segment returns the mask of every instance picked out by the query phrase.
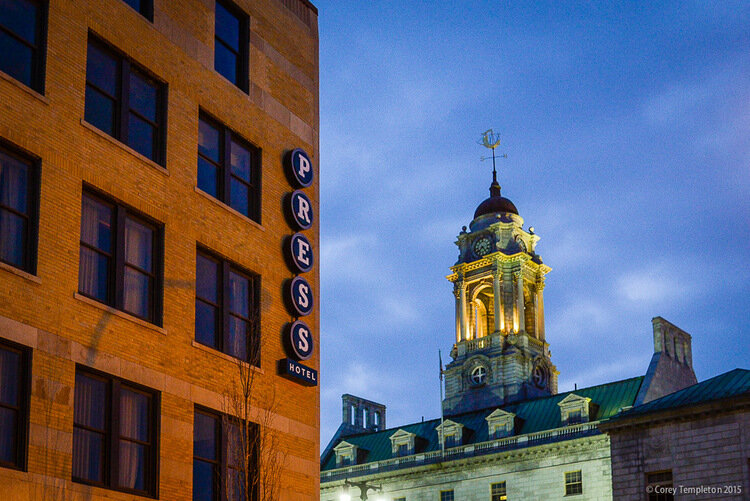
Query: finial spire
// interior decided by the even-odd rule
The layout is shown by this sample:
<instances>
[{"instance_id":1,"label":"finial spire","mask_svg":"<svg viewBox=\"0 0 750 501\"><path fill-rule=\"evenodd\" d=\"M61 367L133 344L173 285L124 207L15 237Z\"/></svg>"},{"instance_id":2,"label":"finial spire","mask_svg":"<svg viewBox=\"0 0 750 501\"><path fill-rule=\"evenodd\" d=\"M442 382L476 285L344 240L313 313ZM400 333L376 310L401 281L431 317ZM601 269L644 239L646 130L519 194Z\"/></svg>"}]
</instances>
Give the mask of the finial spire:
<instances>
[{"instance_id":1,"label":"finial spire","mask_svg":"<svg viewBox=\"0 0 750 501\"><path fill-rule=\"evenodd\" d=\"M500 139L499 134L495 133L492 129L489 129L483 133L481 140L477 142L487 148L492 150L493 172L493 179L490 188L490 193L491 197L499 197L501 188L497 180L495 158L495 149L500 143ZM501 154L500 158L507 158L507 154ZM490 157L481 157L482 162Z\"/></svg>"}]
</instances>

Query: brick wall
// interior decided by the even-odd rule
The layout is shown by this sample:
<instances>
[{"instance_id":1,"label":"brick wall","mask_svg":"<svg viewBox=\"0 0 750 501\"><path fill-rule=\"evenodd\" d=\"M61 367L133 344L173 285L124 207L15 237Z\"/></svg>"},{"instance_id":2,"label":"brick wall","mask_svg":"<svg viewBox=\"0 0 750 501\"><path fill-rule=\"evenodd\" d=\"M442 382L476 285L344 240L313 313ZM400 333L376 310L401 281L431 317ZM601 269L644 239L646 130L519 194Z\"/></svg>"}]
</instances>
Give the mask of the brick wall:
<instances>
[{"instance_id":1,"label":"brick wall","mask_svg":"<svg viewBox=\"0 0 750 501\"><path fill-rule=\"evenodd\" d=\"M132 499L132 495L70 482L75 365L81 364L161 391L161 410L159 499L191 500L193 405L199 404L221 411L225 405L223 396L238 370L231 358L194 343L194 328L196 247L198 243L261 276L262 361L254 403L259 410L267 406L269 394L278 396L272 426L281 434L281 446L287 453L280 498L291 501L317 498L319 479L319 388L302 386L276 375L275 362L285 356L281 342L282 327L292 319L282 303L282 283L292 275L283 261L282 242L291 232L282 214L282 197L292 190L282 170L283 153L298 146L306 150L317 167L319 122L317 13L310 11L307 23L280 0L233 0L250 17L250 92L244 93L213 70L214 0L155 0L153 22L146 20L121 0L49 0L44 96L0 73L0 138L41 159L38 263L36 276L0 266L0 337L32 347L32 368L28 472L0 468L0 497L11 500L63 499ZM164 224L164 256L163 327L157 327L77 296L82 185L88 184ZM96 34L168 84L166 164L162 168L83 122L88 32ZM206 111L262 150L261 226L195 190L199 108ZM305 319L319 341L318 307ZM318 269L305 275L319 299ZM318 225L305 233L318 253ZM318 209L318 182L305 191ZM305 364L319 369L319 352Z\"/></svg>"}]
</instances>

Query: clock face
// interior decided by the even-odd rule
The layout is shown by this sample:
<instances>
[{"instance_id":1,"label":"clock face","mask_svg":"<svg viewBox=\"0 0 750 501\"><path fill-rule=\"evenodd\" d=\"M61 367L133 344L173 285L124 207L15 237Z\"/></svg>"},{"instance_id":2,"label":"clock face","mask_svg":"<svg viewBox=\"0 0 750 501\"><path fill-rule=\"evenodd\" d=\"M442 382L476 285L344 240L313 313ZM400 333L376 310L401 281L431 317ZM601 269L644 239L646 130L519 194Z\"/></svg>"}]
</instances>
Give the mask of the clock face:
<instances>
[{"instance_id":1,"label":"clock face","mask_svg":"<svg viewBox=\"0 0 750 501\"><path fill-rule=\"evenodd\" d=\"M489 253L491 249L491 242L489 238L485 236L477 239L474 243L473 248L475 253L479 256L483 256Z\"/></svg>"}]
</instances>

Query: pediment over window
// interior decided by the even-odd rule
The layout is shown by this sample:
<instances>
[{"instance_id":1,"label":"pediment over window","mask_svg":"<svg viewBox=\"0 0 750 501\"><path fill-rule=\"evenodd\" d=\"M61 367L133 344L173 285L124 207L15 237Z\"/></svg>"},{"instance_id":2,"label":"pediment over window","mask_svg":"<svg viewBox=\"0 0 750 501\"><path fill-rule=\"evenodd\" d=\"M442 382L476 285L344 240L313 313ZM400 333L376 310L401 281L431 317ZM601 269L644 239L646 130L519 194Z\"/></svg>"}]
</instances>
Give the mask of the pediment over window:
<instances>
[{"instance_id":1,"label":"pediment over window","mask_svg":"<svg viewBox=\"0 0 750 501\"><path fill-rule=\"evenodd\" d=\"M355 445L345 441L342 441L333 448L336 455L336 463L337 467L352 465L361 463L366 451Z\"/></svg>"},{"instance_id":2,"label":"pediment over window","mask_svg":"<svg viewBox=\"0 0 750 501\"><path fill-rule=\"evenodd\" d=\"M513 413L509 412L499 408L493 411L490 415L485 418L488 426L488 435L490 439L495 439L513 435L516 431L517 426L521 420Z\"/></svg>"},{"instance_id":3,"label":"pediment over window","mask_svg":"<svg viewBox=\"0 0 750 501\"><path fill-rule=\"evenodd\" d=\"M446 447L455 447L463 444L464 440L464 435L467 430L463 424L455 422L449 419L436 427L439 439L442 442L445 436L445 443Z\"/></svg>"},{"instance_id":4,"label":"pediment over window","mask_svg":"<svg viewBox=\"0 0 750 501\"><path fill-rule=\"evenodd\" d=\"M392 452L393 456L401 456L414 454L415 450L416 434L407 431L399 428L395 433L390 436L390 440L392 444Z\"/></svg>"},{"instance_id":5,"label":"pediment over window","mask_svg":"<svg viewBox=\"0 0 750 501\"><path fill-rule=\"evenodd\" d=\"M562 425L569 425L588 422L595 416L598 406L592 402L591 398L585 397L571 393L557 404L560 408Z\"/></svg>"}]
</instances>

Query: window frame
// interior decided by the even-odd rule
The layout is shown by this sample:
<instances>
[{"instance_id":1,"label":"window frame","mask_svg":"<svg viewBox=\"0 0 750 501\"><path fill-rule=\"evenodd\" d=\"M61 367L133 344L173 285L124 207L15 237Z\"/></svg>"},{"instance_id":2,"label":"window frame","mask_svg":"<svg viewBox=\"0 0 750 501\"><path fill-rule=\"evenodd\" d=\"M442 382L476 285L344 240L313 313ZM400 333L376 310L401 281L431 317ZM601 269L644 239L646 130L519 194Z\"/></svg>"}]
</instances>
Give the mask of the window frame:
<instances>
[{"instance_id":1,"label":"window frame","mask_svg":"<svg viewBox=\"0 0 750 501\"><path fill-rule=\"evenodd\" d=\"M674 477L671 469L668 470L662 470L647 472L644 474L645 478L647 497L647 501L674 501L674 494L663 492L656 492L656 487L674 487ZM669 475L668 479L664 476Z\"/></svg>"},{"instance_id":2,"label":"window frame","mask_svg":"<svg viewBox=\"0 0 750 501\"><path fill-rule=\"evenodd\" d=\"M20 270L36 276L37 272L39 229L39 215L41 195L40 191L41 167L41 159L37 156L18 147L0 138L0 152L28 166L27 193L26 192L28 213L25 217L27 222L24 249L25 255L23 268L0 259L3 264ZM0 210L8 210L17 215L17 210L0 205Z\"/></svg>"},{"instance_id":3,"label":"window frame","mask_svg":"<svg viewBox=\"0 0 750 501\"><path fill-rule=\"evenodd\" d=\"M46 70L48 13L49 8L49 4L48 0L32 0L37 6L39 16L35 35L38 40L38 45L33 46L15 33L0 24L0 31L4 32L14 39L26 46L32 48L33 53L31 67L31 80L28 84L19 80L2 70L1 71L18 82L42 95L45 93Z\"/></svg>"},{"instance_id":4,"label":"window frame","mask_svg":"<svg viewBox=\"0 0 750 501\"><path fill-rule=\"evenodd\" d=\"M232 416L222 413L201 405L195 404L194 407L193 431L193 469L196 460L204 461L208 462L210 460L195 455L195 416L199 413L217 420L215 425L218 433L218 443L216 446L217 460L213 463L219 472L214 472L214 480L219 479L218 491L215 494L215 499L210 501L229 501L226 490L228 473L230 469L234 469L229 463L229 443L227 429L231 423L242 424L241 420ZM255 433L260 433L260 425L254 422L248 421L253 428ZM257 472L258 464L259 457L257 453L253 459L255 463L253 466ZM195 491L195 475L193 478L192 490Z\"/></svg>"},{"instance_id":5,"label":"window frame","mask_svg":"<svg viewBox=\"0 0 750 501\"><path fill-rule=\"evenodd\" d=\"M209 304L217 309L219 331L217 333L218 346L212 346L199 341L197 337L197 325L194 331L194 339L198 343L259 368L261 367L261 323L260 298L261 276L216 253L202 245L198 245L196 251L196 284L198 273L198 256L202 255L206 258L217 263L217 288L218 304L210 302L206 299L199 297L197 284L195 290L195 319L197 323L197 302L199 301ZM251 288L248 321L250 338L247 343L248 356L246 360L239 359L227 351L229 328L229 320L234 315L231 311L230 272L238 274L248 280Z\"/></svg>"},{"instance_id":6,"label":"window frame","mask_svg":"<svg viewBox=\"0 0 750 501\"><path fill-rule=\"evenodd\" d=\"M583 481L582 470L576 470L574 471L569 471L564 473L565 496L583 495ZM573 478L569 479L569 475L575 475L579 475L577 480ZM575 488L580 488L580 491L576 492L572 492Z\"/></svg>"},{"instance_id":7,"label":"window frame","mask_svg":"<svg viewBox=\"0 0 750 501\"><path fill-rule=\"evenodd\" d=\"M20 358L19 373L19 379L17 387L18 395L18 406L14 409L17 413L18 417L16 425L16 442L15 461L11 463L0 461L0 468L4 468L23 471L28 471L28 449L29 443L30 409L32 356L33 352L30 347L0 338L0 349L12 352L18 353ZM12 406L0 404L0 407L9 408Z\"/></svg>"},{"instance_id":8,"label":"window frame","mask_svg":"<svg viewBox=\"0 0 750 501\"><path fill-rule=\"evenodd\" d=\"M124 3L136 12L137 12L143 17L149 21L153 23L154 10L153 5L153 0L143 0L140 10L135 8L129 4L127 0L123 0L123 4Z\"/></svg>"},{"instance_id":9,"label":"window frame","mask_svg":"<svg viewBox=\"0 0 750 501\"><path fill-rule=\"evenodd\" d=\"M250 38L249 34L250 28L249 15L233 2L229 0L215 0L214 13L214 71L215 71L245 93L249 95L249 53ZM219 35L216 24L218 16L216 14L217 10L216 5L221 5L224 9L237 18L239 26L238 41L239 53L237 53L238 61L236 68L238 81L234 82L216 68L216 44L220 41L230 52L235 52Z\"/></svg>"},{"instance_id":10,"label":"window frame","mask_svg":"<svg viewBox=\"0 0 750 501\"><path fill-rule=\"evenodd\" d=\"M200 109L199 116L199 132L201 122L204 122L219 132L219 163L200 153L200 136L198 141L197 163L201 158L215 167L218 171L217 176L221 179L217 186L217 197L203 190L199 185L199 179L196 173L196 187L203 192L246 217L261 225L262 201L261 183L262 179L262 149L249 141L219 120ZM251 157L251 179L249 184L232 174L231 157L231 147L233 141L250 151ZM248 210L247 214L231 206L231 182L233 178L244 184L248 187ZM198 168L196 163L196 172Z\"/></svg>"},{"instance_id":11,"label":"window frame","mask_svg":"<svg viewBox=\"0 0 750 501\"><path fill-rule=\"evenodd\" d=\"M105 424L105 432L103 454L105 464L103 469L104 483L75 477L71 469L71 477L72 482L159 499L161 406L161 392L137 383L99 371L76 363L75 376L81 373L87 377L104 381L107 386L107 390L104 414ZM119 443L122 439L120 428L121 417L118 412L120 408L120 394L123 386L132 391L146 394L150 396L150 407L148 415L150 427L150 457L145 466L145 472L148 484L145 491L118 486L119 460ZM73 413L73 430L85 427L75 422L75 394L74 392ZM75 454L75 446L70 453Z\"/></svg>"},{"instance_id":12,"label":"window frame","mask_svg":"<svg viewBox=\"0 0 750 501\"><path fill-rule=\"evenodd\" d=\"M440 493L440 501L454 501L455 497L455 494L453 489L450 489L446 490L441 490Z\"/></svg>"},{"instance_id":13,"label":"window frame","mask_svg":"<svg viewBox=\"0 0 750 501\"><path fill-rule=\"evenodd\" d=\"M490 483L490 497L491 501L507 501L507 486L506 481Z\"/></svg>"},{"instance_id":14,"label":"window frame","mask_svg":"<svg viewBox=\"0 0 750 501\"><path fill-rule=\"evenodd\" d=\"M108 270L110 275L107 284L108 301L105 302L83 291L81 285L81 271L80 248L92 249L92 245L82 241L83 210L81 210L81 224L79 228L79 272L78 293L92 300L119 310L126 314L150 323L159 327L163 327L163 270L164 248L164 224L148 216L113 198L90 185L84 184L81 200L81 208L85 197L89 197L112 208L112 218L114 223L112 230L112 249ZM153 281L152 297L149 306L150 317L146 318L124 309L124 292L125 270L129 265L125 260L125 242L124 235L126 222L129 218L137 222L150 226L153 230L151 259L153 264L153 270L150 275ZM101 252L94 248L95 252Z\"/></svg>"},{"instance_id":15,"label":"window frame","mask_svg":"<svg viewBox=\"0 0 750 501\"><path fill-rule=\"evenodd\" d=\"M92 32L89 32L87 43L87 56L86 63L88 67L89 55L89 47L93 45L113 58L117 61L118 74L116 79L117 95L113 96L88 80L88 68L86 72L84 95L84 122L100 130L96 125L86 119L87 101L85 95L87 90L90 86L97 92L106 95L113 103L113 129L112 134L103 130L102 133L106 134L143 157L161 166L166 168L167 122L168 98L168 84L144 66L135 61L120 50ZM156 122L152 121L130 106L130 77L133 73L157 84L156 95L155 112ZM153 157L145 155L128 143L128 136L129 126L128 121L130 113L134 113L138 118L148 123L156 128L155 141L152 153Z\"/></svg>"}]
</instances>

